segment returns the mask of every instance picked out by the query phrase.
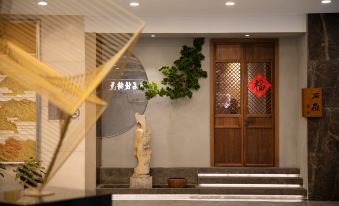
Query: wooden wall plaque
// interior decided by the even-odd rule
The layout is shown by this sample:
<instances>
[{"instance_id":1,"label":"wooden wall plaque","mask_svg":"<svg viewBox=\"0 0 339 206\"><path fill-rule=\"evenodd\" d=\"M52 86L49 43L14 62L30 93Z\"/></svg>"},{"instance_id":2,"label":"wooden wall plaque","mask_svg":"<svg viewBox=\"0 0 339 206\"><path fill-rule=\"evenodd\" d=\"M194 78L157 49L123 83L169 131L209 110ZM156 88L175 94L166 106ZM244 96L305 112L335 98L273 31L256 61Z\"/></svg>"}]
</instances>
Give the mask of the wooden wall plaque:
<instances>
[{"instance_id":1,"label":"wooden wall plaque","mask_svg":"<svg viewBox=\"0 0 339 206\"><path fill-rule=\"evenodd\" d=\"M305 117L322 117L322 89L320 88L303 88L302 91L302 116Z\"/></svg>"}]
</instances>

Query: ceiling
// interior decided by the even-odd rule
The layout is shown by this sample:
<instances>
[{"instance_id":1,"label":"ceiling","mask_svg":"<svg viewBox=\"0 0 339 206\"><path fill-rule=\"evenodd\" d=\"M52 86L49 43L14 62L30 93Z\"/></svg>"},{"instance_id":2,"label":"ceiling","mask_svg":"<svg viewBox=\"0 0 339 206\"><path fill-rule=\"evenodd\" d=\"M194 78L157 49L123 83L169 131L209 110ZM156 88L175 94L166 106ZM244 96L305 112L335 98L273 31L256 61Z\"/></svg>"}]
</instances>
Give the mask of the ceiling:
<instances>
[{"instance_id":1,"label":"ceiling","mask_svg":"<svg viewBox=\"0 0 339 206\"><path fill-rule=\"evenodd\" d=\"M297 15L311 13L335 13L339 12L339 0L332 0L332 4L321 4L321 0L232 0L237 4L232 7L225 6L225 2L229 0L112 0L115 2L131 11L139 16L185 16L227 15L229 14L234 15L263 15L267 14L288 15ZM128 4L133 1L136 1L140 3L139 7L132 8Z\"/></svg>"},{"instance_id":2,"label":"ceiling","mask_svg":"<svg viewBox=\"0 0 339 206\"><path fill-rule=\"evenodd\" d=\"M146 23L145 33L163 33L164 35L176 33L190 33L208 34L210 33L223 35L226 33L230 35L242 33L246 32L255 33L259 36L263 33L273 35L281 36L281 33L296 33L305 32L306 19L305 14L312 13L339 13L339 0L332 0L332 4L322 4L320 0L43 0L48 2L48 6L44 7L38 6L37 2L42 0L1 0L3 2L1 12L5 13L27 15L85 15L87 19L94 18L94 22L98 22L96 17L104 17L104 19L100 19L100 24L94 23L88 31L105 32L114 32L108 29L117 27L111 19L125 15L125 11L117 10L111 2L114 2L130 11L143 19ZM225 6L225 1L234 1L236 4L232 7ZM130 7L129 3L134 1L139 2L140 7Z\"/></svg>"},{"instance_id":3,"label":"ceiling","mask_svg":"<svg viewBox=\"0 0 339 206\"><path fill-rule=\"evenodd\" d=\"M36 3L41 0L3 0L1 1L11 6L12 9L25 13L54 14L82 14L86 15L97 14L102 14L103 11L108 12L115 12L112 8L111 2L114 2L130 11L140 17L161 17L206 16L245 15L249 16L254 15L303 15L309 13L335 13L339 12L339 0L332 0L332 4L321 4L321 0L233 0L237 5L230 7L225 6L225 2L230 0L43 0L48 2L48 7L39 7ZM137 7L130 7L129 3L134 1L139 2L141 6Z\"/></svg>"}]
</instances>

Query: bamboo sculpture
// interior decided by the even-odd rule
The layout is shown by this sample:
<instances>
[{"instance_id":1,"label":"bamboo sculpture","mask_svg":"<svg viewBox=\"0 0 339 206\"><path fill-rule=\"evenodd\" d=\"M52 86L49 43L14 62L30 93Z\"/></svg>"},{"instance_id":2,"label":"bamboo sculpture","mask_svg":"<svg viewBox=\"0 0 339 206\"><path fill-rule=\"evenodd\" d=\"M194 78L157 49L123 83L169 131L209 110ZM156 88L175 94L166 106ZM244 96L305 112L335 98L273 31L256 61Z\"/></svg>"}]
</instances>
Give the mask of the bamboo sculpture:
<instances>
[{"instance_id":1,"label":"bamboo sculpture","mask_svg":"<svg viewBox=\"0 0 339 206\"><path fill-rule=\"evenodd\" d=\"M46 118L47 113L43 106L50 102L66 114L66 118L55 122L41 120L42 133L41 139L43 147L41 151L42 163L46 169L46 174L43 181L36 189L38 194L42 194L41 192L47 184L58 171L75 149L85 137L84 125L71 119L72 114L80 108L86 102L95 106L97 114L90 119L90 125L94 125L109 103L112 96L105 99L100 98L93 94L111 70L116 68L123 69L130 51L137 40L145 24L140 19L108 0L92 1L83 0L73 1L60 0L56 1L45 10L36 5L34 1L17 0L16 2L3 0L0 4L0 72L15 80L28 89L34 91L42 97L42 118ZM108 61L103 64L76 75L54 69L53 64L29 53L22 48L16 42L6 31L7 25L19 21L35 21L41 23L42 32L51 34L54 41L66 42L71 45L75 40L70 39L54 28L61 28L69 22L81 25L85 22L93 22L110 19L110 23L116 32L100 42L100 44L110 43L116 46L113 50L96 51L97 42L91 42L90 47L85 49L92 52L90 56L95 62L98 52L106 57L110 57ZM30 37L26 37L25 28L20 28L20 36L30 42ZM84 54L84 51L71 47L69 52L77 54ZM44 33L40 34L44 39ZM57 47L54 52L58 53ZM74 68L68 68L70 71ZM87 130L91 128L86 126Z\"/></svg>"}]
</instances>

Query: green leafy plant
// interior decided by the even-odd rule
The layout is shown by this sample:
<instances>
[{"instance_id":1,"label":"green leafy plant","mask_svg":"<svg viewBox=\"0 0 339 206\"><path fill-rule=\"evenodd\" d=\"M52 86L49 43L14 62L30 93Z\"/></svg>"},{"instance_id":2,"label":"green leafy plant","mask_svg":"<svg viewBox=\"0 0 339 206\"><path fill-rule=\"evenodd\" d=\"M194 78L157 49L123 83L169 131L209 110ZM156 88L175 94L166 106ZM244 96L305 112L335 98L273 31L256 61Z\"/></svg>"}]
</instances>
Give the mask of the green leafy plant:
<instances>
[{"instance_id":1,"label":"green leafy plant","mask_svg":"<svg viewBox=\"0 0 339 206\"><path fill-rule=\"evenodd\" d=\"M15 174L15 180L26 187L37 187L38 185L38 183L42 183L44 175L45 175L44 168L39 165L41 164L37 161L31 158L30 160L26 161L25 162L23 165L14 170Z\"/></svg>"},{"instance_id":2,"label":"green leafy plant","mask_svg":"<svg viewBox=\"0 0 339 206\"><path fill-rule=\"evenodd\" d=\"M193 47L191 47L184 45L180 51L181 57L175 61L173 66L162 66L159 70L165 76L161 82L164 87L159 89L157 83L153 82L148 82L144 81L140 87L139 85L139 90L145 91L145 96L150 99L158 95L161 97L166 96L170 97L170 99L175 99L187 97L191 98L194 90L200 90L199 78L207 78L207 72L202 69L201 63L205 58L202 52L202 47L204 43L204 38L196 38L193 42Z\"/></svg>"},{"instance_id":3,"label":"green leafy plant","mask_svg":"<svg viewBox=\"0 0 339 206\"><path fill-rule=\"evenodd\" d=\"M2 173L3 171L1 170L6 170L6 168L4 164L0 163L0 176L4 177L4 174Z\"/></svg>"}]
</instances>

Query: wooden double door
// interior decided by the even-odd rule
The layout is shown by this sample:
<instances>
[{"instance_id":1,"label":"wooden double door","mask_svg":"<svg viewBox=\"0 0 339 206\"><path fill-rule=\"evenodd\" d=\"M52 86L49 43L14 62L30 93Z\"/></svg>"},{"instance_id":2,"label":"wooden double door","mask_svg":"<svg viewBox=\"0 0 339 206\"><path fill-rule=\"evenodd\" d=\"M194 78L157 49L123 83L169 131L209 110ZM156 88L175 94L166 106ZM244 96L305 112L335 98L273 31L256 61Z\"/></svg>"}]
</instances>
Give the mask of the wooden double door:
<instances>
[{"instance_id":1,"label":"wooden double door","mask_svg":"<svg viewBox=\"0 0 339 206\"><path fill-rule=\"evenodd\" d=\"M276 89L277 45L276 40L212 40L211 65L211 157L212 166L276 166L278 159L277 141L275 124L276 126L275 116L276 106L275 101Z\"/></svg>"}]
</instances>

